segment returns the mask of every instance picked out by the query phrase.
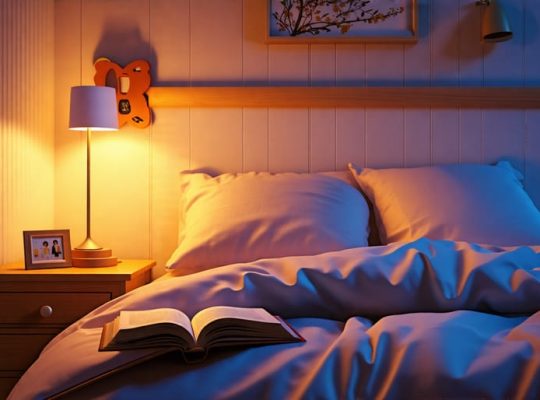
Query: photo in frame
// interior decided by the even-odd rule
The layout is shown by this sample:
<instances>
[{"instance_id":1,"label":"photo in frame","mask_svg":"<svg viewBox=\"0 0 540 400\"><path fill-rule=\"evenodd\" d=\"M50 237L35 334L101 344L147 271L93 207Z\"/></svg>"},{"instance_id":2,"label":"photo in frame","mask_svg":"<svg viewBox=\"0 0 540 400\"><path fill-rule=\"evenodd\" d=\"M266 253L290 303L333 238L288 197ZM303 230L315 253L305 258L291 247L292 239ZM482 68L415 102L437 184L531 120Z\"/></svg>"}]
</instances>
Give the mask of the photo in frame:
<instances>
[{"instance_id":1,"label":"photo in frame","mask_svg":"<svg viewBox=\"0 0 540 400\"><path fill-rule=\"evenodd\" d=\"M56 268L71 267L72 265L70 234L69 230L38 230L36 231L23 231L24 248L25 258L25 269L31 269Z\"/></svg>"},{"instance_id":2,"label":"photo in frame","mask_svg":"<svg viewBox=\"0 0 540 400\"><path fill-rule=\"evenodd\" d=\"M418 9L417 0L267 0L266 31L268 43L306 43L371 42L417 42Z\"/></svg>"}]
</instances>

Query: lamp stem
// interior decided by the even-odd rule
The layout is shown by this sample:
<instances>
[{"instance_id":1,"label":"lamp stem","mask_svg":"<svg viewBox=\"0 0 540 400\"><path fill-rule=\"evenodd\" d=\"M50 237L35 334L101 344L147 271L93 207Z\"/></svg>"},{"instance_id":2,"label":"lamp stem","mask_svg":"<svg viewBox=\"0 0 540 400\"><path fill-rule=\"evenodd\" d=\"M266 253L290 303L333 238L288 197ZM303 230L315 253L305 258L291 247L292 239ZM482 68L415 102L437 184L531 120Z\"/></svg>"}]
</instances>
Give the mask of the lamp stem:
<instances>
[{"instance_id":1,"label":"lamp stem","mask_svg":"<svg viewBox=\"0 0 540 400\"><path fill-rule=\"evenodd\" d=\"M82 250L99 250L103 248L96 243L95 243L91 237L91 140L92 132L90 128L87 128L87 132L86 136L87 140L87 174L86 197L86 239L75 249Z\"/></svg>"},{"instance_id":2,"label":"lamp stem","mask_svg":"<svg viewBox=\"0 0 540 400\"><path fill-rule=\"evenodd\" d=\"M91 139L92 133L91 128L87 128L86 142L87 148L87 176L86 195L87 199L86 200L87 209L86 232L86 237L91 239Z\"/></svg>"}]
</instances>

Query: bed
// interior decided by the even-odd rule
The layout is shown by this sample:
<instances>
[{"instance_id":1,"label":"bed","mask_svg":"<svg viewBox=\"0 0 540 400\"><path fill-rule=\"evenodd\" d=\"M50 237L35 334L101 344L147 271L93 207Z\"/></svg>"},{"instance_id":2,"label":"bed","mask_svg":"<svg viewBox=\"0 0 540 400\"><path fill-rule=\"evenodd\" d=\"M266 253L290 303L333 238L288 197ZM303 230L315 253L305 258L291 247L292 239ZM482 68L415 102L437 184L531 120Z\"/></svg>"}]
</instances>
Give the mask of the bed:
<instances>
[{"instance_id":1,"label":"bed","mask_svg":"<svg viewBox=\"0 0 540 400\"><path fill-rule=\"evenodd\" d=\"M65 330L50 343L14 388L9 399L44 398L112 398L116 399L179 398L209 399L230 398L306 399L439 398L540 399L540 214L521 186L519 172L504 160L496 165L451 165L396 169L363 169L350 165L349 171L326 173L243 173L214 176L192 170L180 174L181 196L178 246L167 263L168 275L101 306ZM102 326L123 311L168 307L179 308L189 316L212 305L262 307L282 317L305 338L306 342L213 351L203 363L187 364L175 351L155 357L155 350L97 352Z\"/></svg>"}]
</instances>

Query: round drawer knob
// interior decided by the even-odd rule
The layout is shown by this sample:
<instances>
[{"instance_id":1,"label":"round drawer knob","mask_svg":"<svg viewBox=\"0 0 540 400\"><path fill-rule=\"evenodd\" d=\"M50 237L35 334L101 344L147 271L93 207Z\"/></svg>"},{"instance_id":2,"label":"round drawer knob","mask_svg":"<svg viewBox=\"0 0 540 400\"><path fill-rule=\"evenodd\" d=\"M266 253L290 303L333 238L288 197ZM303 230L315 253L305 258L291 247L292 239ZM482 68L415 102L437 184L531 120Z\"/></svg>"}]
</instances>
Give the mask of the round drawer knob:
<instances>
[{"instance_id":1,"label":"round drawer knob","mask_svg":"<svg viewBox=\"0 0 540 400\"><path fill-rule=\"evenodd\" d=\"M45 305L40 308L40 315L45 318L46 318L50 317L53 313L53 309L51 306Z\"/></svg>"}]
</instances>

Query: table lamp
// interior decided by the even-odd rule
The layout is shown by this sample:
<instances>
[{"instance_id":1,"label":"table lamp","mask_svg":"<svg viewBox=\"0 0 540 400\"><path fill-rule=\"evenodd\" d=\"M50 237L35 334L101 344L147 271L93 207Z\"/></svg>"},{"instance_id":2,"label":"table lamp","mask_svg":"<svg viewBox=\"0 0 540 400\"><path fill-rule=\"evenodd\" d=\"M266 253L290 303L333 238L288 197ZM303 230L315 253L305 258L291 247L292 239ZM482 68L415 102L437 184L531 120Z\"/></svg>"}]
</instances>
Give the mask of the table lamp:
<instances>
[{"instance_id":1,"label":"table lamp","mask_svg":"<svg viewBox=\"0 0 540 400\"><path fill-rule=\"evenodd\" d=\"M91 238L91 141L92 131L109 131L118 129L118 118L116 108L116 92L114 88L105 86L77 86L71 88L69 130L86 131L87 147L87 174L86 197L86 239L79 245L72 250L72 265L80 267L102 267L117 265L117 258L112 256L112 250L101 247Z\"/></svg>"}]
</instances>

